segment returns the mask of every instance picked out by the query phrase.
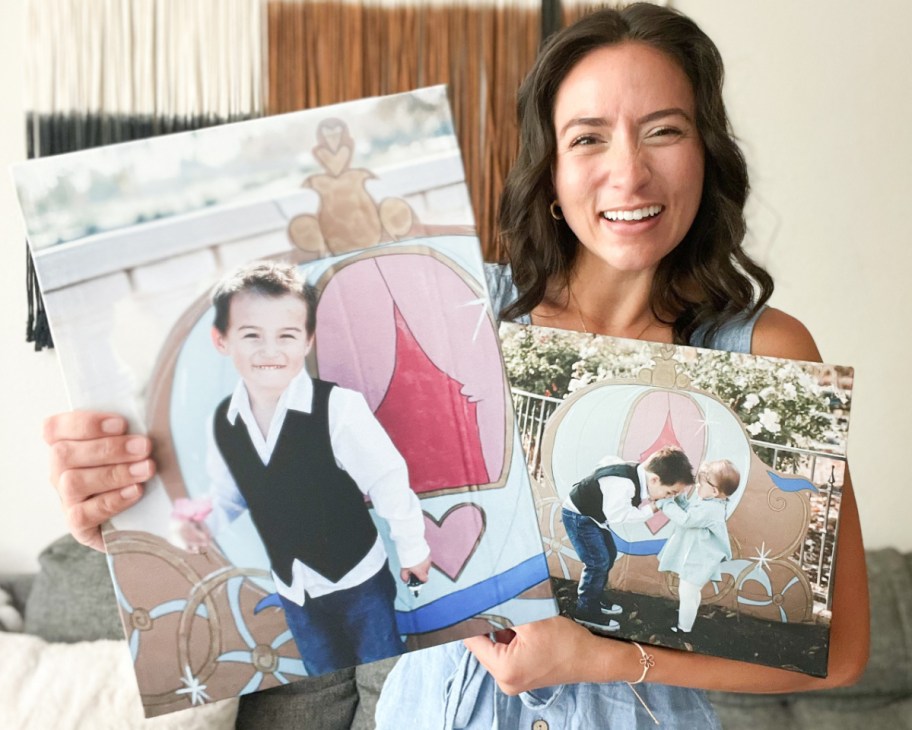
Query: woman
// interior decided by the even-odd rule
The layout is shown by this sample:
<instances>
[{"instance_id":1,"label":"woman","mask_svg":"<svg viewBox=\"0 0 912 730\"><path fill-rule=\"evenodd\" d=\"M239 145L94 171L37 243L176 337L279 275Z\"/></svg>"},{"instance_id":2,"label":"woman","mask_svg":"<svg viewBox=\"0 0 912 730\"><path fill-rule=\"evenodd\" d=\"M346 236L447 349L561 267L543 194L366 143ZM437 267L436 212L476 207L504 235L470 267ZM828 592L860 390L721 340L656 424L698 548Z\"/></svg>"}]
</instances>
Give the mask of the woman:
<instances>
[{"instance_id":1,"label":"woman","mask_svg":"<svg viewBox=\"0 0 912 730\"><path fill-rule=\"evenodd\" d=\"M551 38L519 91L520 154L504 191L500 220L513 268L490 272L492 296L504 319L625 337L690 344L819 362L820 356L808 331L794 318L764 305L772 291L772 279L741 250L748 183L745 161L731 135L721 95L723 66L715 45L690 20L673 11L641 3L620 11L600 10ZM473 657L453 645L405 657L389 677L377 716L382 728L394 724L395 713L409 712L421 726L491 727L528 727L539 717L553 727L630 727L653 723L624 682L641 678L640 652L633 644L597 637L564 618L518 627L510 643L494 643L482 636L465 641ZM703 695L683 687L754 692L798 691L852 683L860 674L867 658L868 614L864 561L856 505L848 484L843 505L827 679L822 680L782 670L650 647L655 662L639 692L663 724L684 728L713 726L716 721ZM542 692L525 691L567 684Z\"/></svg>"},{"instance_id":2,"label":"woman","mask_svg":"<svg viewBox=\"0 0 912 730\"><path fill-rule=\"evenodd\" d=\"M805 360L820 360L813 338L796 319L764 305L772 290L771 278L741 250L748 185L745 162L731 136L721 96L722 64L716 47L690 20L669 9L639 3L620 11L600 10L551 38L519 92L521 150L504 192L500 221L513 266L491 268L489 282L496 310L506 319L610 335L699 345ZM639 691L665 727L717 726L711 707L697 688L757 692L797 691L849 684L859 677L867 657L868 615L864 559L857 512L850 484L846 483L841 511L840 554L836 569L828 678L819 679L782 670L653 647L654 666L646 668L635 645L596 636L562 617L517 628L507 644L479 637L455 644L405 656L390 676L377 715L381 727L408 717L414 726L521 727L540 719L552 727L631 727L652 722L625 683L646 676ZM75 537L101 550L100 523L139 500L142 481L154 473L148 438L124 434L124 419L109 414L69 413L48 419L44 438L52 445L52 478L62 498Z\"/></svg>"}]
</instances>

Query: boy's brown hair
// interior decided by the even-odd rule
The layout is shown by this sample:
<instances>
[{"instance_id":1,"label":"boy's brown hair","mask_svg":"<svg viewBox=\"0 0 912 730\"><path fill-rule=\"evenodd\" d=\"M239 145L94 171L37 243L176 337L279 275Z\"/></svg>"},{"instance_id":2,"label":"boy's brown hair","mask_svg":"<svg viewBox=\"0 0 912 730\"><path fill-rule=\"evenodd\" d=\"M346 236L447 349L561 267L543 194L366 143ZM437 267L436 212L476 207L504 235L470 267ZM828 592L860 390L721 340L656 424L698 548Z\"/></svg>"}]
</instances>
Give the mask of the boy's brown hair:
<instances>
[{"instance_id":1,"label":"boy's brown hair","mask_svg":"<svg viewBox=\"0 0 912 730\"><path fill-rule=\"evenodd\" d=\"M223 335L227 333L231 298L242 292L252 292L262 296L278 298L290 294L300 297L306 304L305 330L308 338L313 336L316 324L316 290L308 284L294 265L277 262L257 261L245 265L234 271L217 284L213 291L211 299L215 310L213 325Z\"/></svg>"},{"instance_id":2,"label":"boy's brown hair","mask_svg":"<svg viewBox=\"0 0 912 730\"><path fill-rule=\"evenodd\" d=\"M682 450L674 446L665 446L649 456L642 466L646 471L657 475L661 483L666 486L671 486L678 483L689 484L694 484L693 467Z\"/></svg>"}]
</instances>

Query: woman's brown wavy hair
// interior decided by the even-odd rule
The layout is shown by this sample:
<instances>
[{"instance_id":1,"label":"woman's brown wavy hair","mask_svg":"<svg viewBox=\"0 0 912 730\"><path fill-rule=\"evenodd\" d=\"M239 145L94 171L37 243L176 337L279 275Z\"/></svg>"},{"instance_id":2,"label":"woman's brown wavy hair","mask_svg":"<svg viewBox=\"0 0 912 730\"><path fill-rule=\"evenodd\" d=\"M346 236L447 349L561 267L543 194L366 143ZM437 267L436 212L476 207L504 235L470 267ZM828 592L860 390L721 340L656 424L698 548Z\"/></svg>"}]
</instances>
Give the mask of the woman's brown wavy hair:
<instances>
[{"instance_id":1,"label":"woman's brown wavy hair","mask_svg":"<svg viewBox=\"0 0 912 730\"><path fill-rule=\"evenodd\" d=\"M650 303L654 316L672 326L675 343L686 344L699 327L709 340L725 322L746 312L755 313L773 294L772 277L741 248L746 229L743 210L749 190L746 162L733 136L722 99L724 66L717 47L695 23L675 10L638 2L621 9L600 9L550 37L520 88L517 107L520 132L520 146L517 161L506 179L499 215L500 231L520 296L502 312L503 319L514 319L529 312L544 299L549 282L567 283L579 243L565 222L553 220L548 207L555 198L552 174L557 149L552 110L560 84L574 66L593 50L627 41L647 44L675 60L689 78L695 95L696 124L705 152L705 173L701 200L695 219L680 244L661 260L652 284Z\"/></svg>"}]
</instances>

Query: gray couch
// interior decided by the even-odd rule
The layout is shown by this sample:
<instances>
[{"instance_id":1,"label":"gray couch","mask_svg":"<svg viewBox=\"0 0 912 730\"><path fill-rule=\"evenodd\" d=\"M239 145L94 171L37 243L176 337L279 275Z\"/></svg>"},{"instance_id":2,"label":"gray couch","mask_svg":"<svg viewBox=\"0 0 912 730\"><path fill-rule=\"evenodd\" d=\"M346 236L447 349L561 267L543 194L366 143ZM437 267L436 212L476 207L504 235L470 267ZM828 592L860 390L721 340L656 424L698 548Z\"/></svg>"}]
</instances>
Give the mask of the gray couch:
<instances>
[{"instance_id":1,"label":"gray couch","mask_svg":"<svg viewBox=\"0 0 912 730\"><path fill-rule=\"evenodd\" d=\"M872 654L866 673L856 686L820 693L766 696L713 693L712 697L726 730L780 730L824 728L831 730L877 730L881 728L912 729L912 557L889 549L867 553L872 606ZM70 642L123 637L104 557L77 544L67 536L50 545L41 555L41 571L36 575L0 576L0 585L12 594L16 605L24 614L26 632L53 642ZM363 730L373 727L373 711L382 683L393 662L386 661L241 697L237 721L237 728L304 727L322 730L348 729Z\"/></svg>"}]
</instances>

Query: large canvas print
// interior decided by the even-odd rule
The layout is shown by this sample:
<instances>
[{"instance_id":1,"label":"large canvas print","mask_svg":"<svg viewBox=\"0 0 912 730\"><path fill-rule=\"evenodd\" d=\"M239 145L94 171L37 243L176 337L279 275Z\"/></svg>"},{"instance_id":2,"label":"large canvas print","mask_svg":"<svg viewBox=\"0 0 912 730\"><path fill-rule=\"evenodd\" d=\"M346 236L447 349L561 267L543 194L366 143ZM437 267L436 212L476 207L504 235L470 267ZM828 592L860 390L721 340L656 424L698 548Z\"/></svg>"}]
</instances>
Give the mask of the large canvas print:
<instances>
[{"instance_id":1,"label":"large canvas print","mask_svg":"<svg viewBox=\"0 0 912 730\"><path fill-rule=\"evenodd\" d=\"M611 338L507 323L501 327L504 358L511 381L519 428L535 490L543 543L561 612L600 634L784 668L820 676L826 676L832 583L852 386L851 368Z\"/></svg>"},{"instance_id":2,"label":"large canvas print","mask_svg":"<svg viewBox=\"0 0 912 730\"><path fill-rule=\"evenodd\" d=\"M50 321L73 407L117 411L154 438L157 472L141 502L104 531L116 593L146 712L151 716L286 683L302 677L551 616L556 612L505 374L444 87L434 88L24 163L13 171Z\"/></svg>"}]
</instances>

